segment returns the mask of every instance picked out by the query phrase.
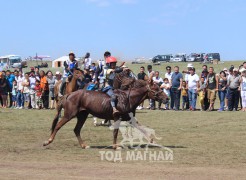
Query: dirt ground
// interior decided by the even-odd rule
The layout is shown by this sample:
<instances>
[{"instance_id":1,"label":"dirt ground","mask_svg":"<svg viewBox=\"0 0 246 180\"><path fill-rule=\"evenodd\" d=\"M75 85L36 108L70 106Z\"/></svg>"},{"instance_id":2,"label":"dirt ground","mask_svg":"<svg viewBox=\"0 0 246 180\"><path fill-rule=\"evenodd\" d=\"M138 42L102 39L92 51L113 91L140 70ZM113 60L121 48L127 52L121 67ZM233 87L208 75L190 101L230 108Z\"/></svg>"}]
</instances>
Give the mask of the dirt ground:
<instances>
[{"instance_id":1,"label":"dirt ground","mask_svg":"<svg viewBox=\"0 0 246 180\"><path fill-rule=\"evenodd\" d=\"M55 112L50 110L39 111L37 110L0 110L0 179L111 179L245 179L246 175L246 143L245 139L246 135L245 129L246 125L245 117L245 113L241 112L226 112L222 113L214 112L185 112L163 111L138 111L137 116L138 120L143 124L155 130L157 135L163 138L158 143L173 150L173 154L174 158L173 162L126 161L121 162L101 161L99 151L103 150L112 143L112 132L106 127L93 127L92 118L88 119L82 131L82 137L93 148L85 150L81 149L73 132L76 121L73 120L64 126L58 133L54 142L46 148L41 145L49 136L52 119ZM125 154L127 150L120 151ZM118 139L121 140L121 134Z\"/></svg>"}]
</instances>

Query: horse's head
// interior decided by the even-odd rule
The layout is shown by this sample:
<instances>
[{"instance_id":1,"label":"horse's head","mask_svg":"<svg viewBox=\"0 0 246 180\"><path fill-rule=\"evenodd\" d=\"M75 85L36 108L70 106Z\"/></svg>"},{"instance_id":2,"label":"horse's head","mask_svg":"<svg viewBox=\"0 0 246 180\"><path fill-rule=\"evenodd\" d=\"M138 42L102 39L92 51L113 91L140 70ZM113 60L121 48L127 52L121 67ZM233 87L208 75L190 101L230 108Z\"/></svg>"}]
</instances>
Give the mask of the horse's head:
<instances>
[{"instance_id":1,"label":"horse's head","mask_svg":"<svg viewBox=\"0 0 246 180\"><path fill-rule=\"evenodd\" d=\"M84 79L84 72L83 71L79 69L75 69L73 73L73 77L76 79L80 79L82 82Z\"/></svg>"},{"instance_id":2,"label":"horse's head","mask_svg":"<svg viewBox=\"0 0 246 180\"><path fill-rule=\"evenodd\" d=\"M159 86L158 84L154 83L153 82L154 81L149 82L147 85L148 91L148 95L150 99L152 99L156 101L163 102L161 103L167 104L169 99L168 97Z\"/></svg>"}]
</instances>

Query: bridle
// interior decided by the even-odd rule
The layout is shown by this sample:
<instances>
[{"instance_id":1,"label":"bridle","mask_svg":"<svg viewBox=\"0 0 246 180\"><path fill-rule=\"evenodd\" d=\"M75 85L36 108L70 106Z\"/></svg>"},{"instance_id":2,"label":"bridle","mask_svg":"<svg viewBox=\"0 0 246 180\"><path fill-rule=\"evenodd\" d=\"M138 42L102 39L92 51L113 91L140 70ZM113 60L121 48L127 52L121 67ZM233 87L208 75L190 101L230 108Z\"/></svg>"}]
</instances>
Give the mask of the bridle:
<instances>
[{"instance_id":1,"label":"bridle","mask_svg":"<svg viewBox=\"0 0 246 180\"><path fill-rule=\"evenodd\" d=\"M154 97L155 98L159 96L157 95L163 92L162 90L161 90L157 92L151 89L149 85L146 86L148 91L148 96L149 98L149 93L153 93L152 94Z\"/></svg>"}]
</instances>

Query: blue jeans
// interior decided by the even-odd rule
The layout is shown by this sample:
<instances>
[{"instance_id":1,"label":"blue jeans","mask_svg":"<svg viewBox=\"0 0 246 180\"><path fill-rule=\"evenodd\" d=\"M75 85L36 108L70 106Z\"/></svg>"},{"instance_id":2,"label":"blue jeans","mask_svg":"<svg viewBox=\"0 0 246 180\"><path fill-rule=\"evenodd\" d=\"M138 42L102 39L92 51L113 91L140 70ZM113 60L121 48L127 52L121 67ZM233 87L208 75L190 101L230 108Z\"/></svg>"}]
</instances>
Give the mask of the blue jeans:
<instances>
[{"instance_id":1,"label":"blue jeans","mask_svg":"<svg viewBox=\"0 0 246 180\"><path fill-rule=\"evenodd\" d=\"M195 108L196 109L197 94L196 90L194 89L189 89L188 91L189 97L189 101L190 105L194 111Z\"/></svg>"},{"instance_id":2,"label":"blue jeans","mask_svg":"<svg viewBox=\"0 0 246 180\"><path fill-rule=\"evenodd\" d=\"M23 92L22 94L20 90L18 90L17 95L17 106L20 107L24 107L24 97Z\"/></svg>"},{"instance_id":3,"label":"blue jeans","mask_svg":"<svg viewBox=\"0 0 246 180\"><path fill-rule=\"evenodd\" d=\"M220 110L224 110L225 102L225 98L227 93L226 89L225 91L220 91L218 92L220 103Z\"/></svg>"}]
</instances>

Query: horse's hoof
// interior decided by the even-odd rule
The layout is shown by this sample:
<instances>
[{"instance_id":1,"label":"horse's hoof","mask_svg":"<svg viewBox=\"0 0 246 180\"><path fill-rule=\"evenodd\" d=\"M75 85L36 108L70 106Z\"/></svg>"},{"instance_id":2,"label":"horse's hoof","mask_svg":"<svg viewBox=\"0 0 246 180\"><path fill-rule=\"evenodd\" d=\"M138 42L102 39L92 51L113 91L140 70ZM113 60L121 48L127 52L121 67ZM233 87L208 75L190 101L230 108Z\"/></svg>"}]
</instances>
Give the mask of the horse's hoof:
<instances>
[{"instance_id":1,"label":"horse's hoof","mask_svg":"<svg viewBox=\"0 0 246 180\"><path fill-rule=\"evenodd\" d=\"M82 149L89 149L91 147L86 145L81 145Z\"/></svg>"},{"instance_id":2,"label":"horse's hoof","mask_svg":"<svg viewBox=\"0 0 246 180\"><path fill-rule=\"evenodd\" d=\"M49 141L45 141L43 144L43 146L47 146L49 143Z\"/></svg>"},{"instance_id":3,"label":"horse's hoof","mask_svg":"<svg viewBox=\"0 0 246 180\"><path fill-rule=\"evenodd\" d=\"M119 146L118 148L117 146L115 150L118 150L119 151L123 149L123 148Z\"/></svg>"}]
</instances>

